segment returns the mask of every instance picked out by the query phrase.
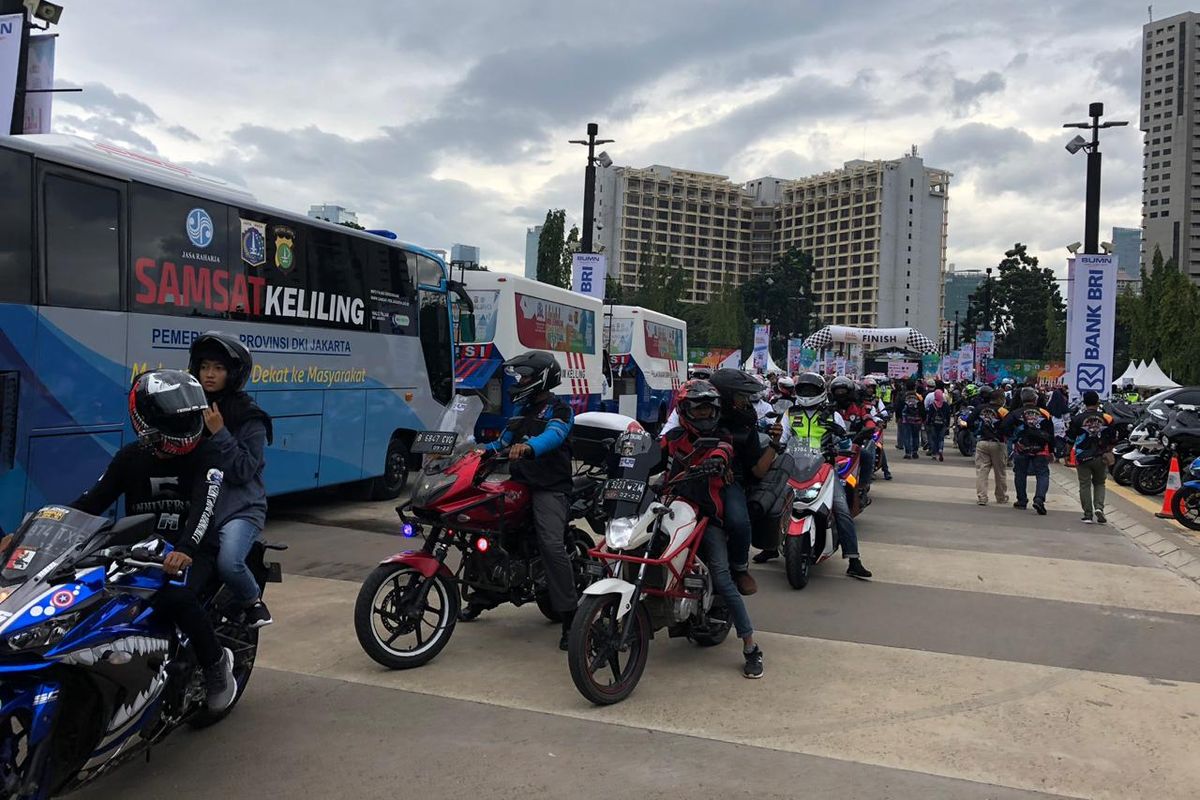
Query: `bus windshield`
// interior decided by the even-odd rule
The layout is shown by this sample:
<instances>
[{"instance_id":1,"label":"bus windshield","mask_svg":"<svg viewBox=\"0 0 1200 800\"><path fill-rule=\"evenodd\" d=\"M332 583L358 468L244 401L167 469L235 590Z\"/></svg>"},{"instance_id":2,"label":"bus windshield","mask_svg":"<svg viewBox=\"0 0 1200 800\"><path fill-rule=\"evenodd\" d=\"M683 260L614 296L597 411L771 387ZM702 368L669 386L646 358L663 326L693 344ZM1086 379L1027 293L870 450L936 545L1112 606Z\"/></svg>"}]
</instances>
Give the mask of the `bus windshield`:
<instances>
[{"instance_id":1,"label":"bus windshield","mask_svg":"<svg viewBox=\"0 0 1200 800\"><path fill-rule=\"evenodd\" d=\"M496 332L499 290L483 289L468 289L467 292L475 309L473 315L458 312L458 340L459 344L488 343L494 341Z\"/></svg>"}]
</instances>

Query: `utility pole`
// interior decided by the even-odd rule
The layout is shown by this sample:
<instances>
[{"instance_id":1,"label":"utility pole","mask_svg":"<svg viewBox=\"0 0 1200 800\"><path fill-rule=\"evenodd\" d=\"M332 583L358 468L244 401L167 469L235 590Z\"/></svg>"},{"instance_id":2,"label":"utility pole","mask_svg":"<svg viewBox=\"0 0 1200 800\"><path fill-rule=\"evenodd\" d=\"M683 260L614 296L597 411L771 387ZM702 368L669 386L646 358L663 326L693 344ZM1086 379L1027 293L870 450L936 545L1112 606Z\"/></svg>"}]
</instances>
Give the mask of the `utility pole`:
<instances>
[{"instance_id":1,"label":"utility pole","mask_svg":"<svg viewBox=\"0 0 1200 800\"><path fill-rule=\"evenodd\" d=\"M955 312L954 333L954 349L956 350L960 347L960 343L959 339L960 335L960 325L959 321L960 313L956 308Z\"/></svg>"},{"instance_id":2,"label":"utility pole","mask_svg":"<svg viewBox=\"0 0 1200 800\"><path fill-rule=\"evenodd\" d=\"M1073 154L1082 149L1086 152L1087 159L1084 253L1090 255L1100 255L1099 242L1099 216L1101 193L1101 168L1102 158L1099 148L1099 130L1104 128L1127 126L1127 121L1108 121L1101 123L1100 119L1104 113L1104 105L1100 102L1094 102L1089 105L1090 122L1066 123L1063 128L1091 129L1091 138L1090 142L1078 136L1067 145L1066 149Z\"/></svg>"},{"instance_id":3,"label":"utility pole","mask_svg":"<svg viewBox=\"0 0 1200 800\"><path fill-rule=\"evenodd\" d=\"M593 253L594 199L596 175L595 167L596 161L595 146L613 142L613 139L597 139L598 129L598 124L593 122L587 125L587 140L570 140L571 143L587 146L588 150L587 163L585 170L585 191L583 211L583 226L581 248L581 253Z\"/></svg>"},{"instance_id":4,"label":"utility pole","mask_svg":"<svg viewBox=\"0 0 1200 800\"><path fill-rule=\"evenodd\" d=\"M9 134L14 135L22 135L24 128L24 118L27 83L27 69L29 40L32 27L23 3L19 0L0 0L0 14L21 14L21 37L13 109L10 121Z\"/></svg>"}]
</instances>

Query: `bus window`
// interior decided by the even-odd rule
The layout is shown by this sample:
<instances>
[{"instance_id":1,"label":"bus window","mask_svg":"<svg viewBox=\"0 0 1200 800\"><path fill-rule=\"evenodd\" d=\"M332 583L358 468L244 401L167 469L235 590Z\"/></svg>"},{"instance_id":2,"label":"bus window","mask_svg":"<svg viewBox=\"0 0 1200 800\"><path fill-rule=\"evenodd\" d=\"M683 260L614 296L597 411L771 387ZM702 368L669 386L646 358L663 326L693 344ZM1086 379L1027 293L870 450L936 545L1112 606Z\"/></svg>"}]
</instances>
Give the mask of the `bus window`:
<instances>
[{"instance_id":1,"label":"bus window","mask_svg":"<svg viewBox=\"0 0 1200 800\"><path fill-rule=\"evenodd\" d=\"M6 187L0 194L0 302L30 303L32 299L33 273L32 244L32 158L28 155L0 148L0 186Z\"/></svg>"},{"instance_id":2,"label":"bus window","mask_svg":"<svg viewBox=\"0 0 1200 800\"><path fill-rule=\"evenodd\" d=\"M403 250L355 237L354 248L362 251L362 258L365 264L368 307L368 326L372 332L402 335L417 335L417 320L414 306L415 294L410 263L416 257Z\"/></svg>"},{"instance_id":3,"label":"bus window","mask_svg":"<svg viewBox=\"0 0 1200 800\"><path fill-rule=\"evenodd\" d=\"M447 297L445 293L422 289L419 293L420 311L420 337L432 395L439 402L446 405L453 396L453 362L451 330ZM440 283L443 276L441 267L431 259L423 256L417 256L419 282Z\"/></svg>"},{"instance_id":4,"label":"bus window","mask_svg":"<svg viewBox=\"0 0 1200 800\"><path fill-rule=\"evenodd\" d=\"M46 302L51 305L104 310L119 310L121 306L121 265L120 242L121 193L118 189L73 179L59 174L46 174L43 185L45 238Z\"/></svg>"},{"instance_id":5,"label":"bus window","mask_svg":"<svg viewBox=\"0 0 1200 800\"><path fill-rule=\"evenodd\" d=\"M437 262L430 258L422 256L416 256L418 264L418 283L422 285L436 286L440 286L444 276L442 268Z\"/></svg>"},{"instance_id":6,"label":"bus window","mask_svg":"<svg viewBox=\"0 0 1200 800\"><path fill-rule=\"evenodd\" d=\"M352 236L338 232L313 227L308 230L309 284L311 291L323 293L322 303L328 303L320 309L318 318L311 320L313 324L344 328L365 328L364 283L364 264L351 247ZM321 320L321 316L327 316L329 320Z\"/></svg>"},{"instance_id":7,"label":"bus window","mask_svg":"<svg viewBox=\"0 0 1200 800\"><path fill-rule=\"evenodd\" d=\"M136 311L220 318L251 307L254 300L253 287L248 284L240 260L231 250L228 208L223 204L135 182L130 189L131 265L131 308Z\"/></svg>"},{"instance_id":8,"label":"bus window","mask_svg":"<svg viewBox=\"0 0 1200 800\"><path fill-rule=\"evenodd\" d=\"M473 314L460 313L459 338L459 343L489 343L494 341L496 331L499 290L475 289L468 289L467 293L472 302ZM465 320L470 320L470 337L465 331Z\"/></svg>"}]
</instances>

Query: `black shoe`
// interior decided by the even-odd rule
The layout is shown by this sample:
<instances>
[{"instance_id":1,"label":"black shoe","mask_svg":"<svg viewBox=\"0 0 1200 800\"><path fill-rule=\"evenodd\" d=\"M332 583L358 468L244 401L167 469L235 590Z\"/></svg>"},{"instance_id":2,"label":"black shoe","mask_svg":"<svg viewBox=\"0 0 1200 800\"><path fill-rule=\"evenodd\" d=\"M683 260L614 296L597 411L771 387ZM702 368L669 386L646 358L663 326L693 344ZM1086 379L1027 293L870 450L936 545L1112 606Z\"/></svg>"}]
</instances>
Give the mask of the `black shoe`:
<instances>
[{"instance_id":1,"label":"black shoe","mask_svg":"<svg viewBox=\"0 0 1200 800\"><path fill-rule=\"evenodd\" d=\"M215 712L222 712L231 705L237 693L237 686L233 671L233 654L229 648L223 648L220 660L215 664L203 669L206 695L206 703L209 710Z\"/></svg>"},{"instance_id":2,"label":"black shoe","mask_svg":"<svg viewBox=\"0 0 1200 800\"><path fill-rule=\"evenodd\" d=\"M575 612L573 611L567 616L565 616L562 622L562 630L559 643L559 649L562 651L567 651L569 646L569 638Z\"/></svg>"},{"instance_id":3,"label":"black shoe","mask_svg":"<svg viewBox=\"0 0 1200 800\"><path fill-rule=\"evenodd\" d=\"M764 665L763 652L759 646L755 645L754 649L748 653L743 651L745 662L743 670L744 677L751 679L757 679L763 677L764 671Z\"/></svg>"},{"instance_id":4,"label":"black shoe","mask_svg":"<svg viewBox=\"0 0 1200 800\"><path fill-rule=\"evenodd\" d=\"M912 459L915 460L919 459L919 453L915 453L912 455Z\"/></svg>"},{"instance_id":5,"label":"black shoe","mask_svg":"<svg viewBox=\"0 0 1200 800\"><path fill-rule=\"evenodd\" d=\"M889 472L884 473L883 478L886 482L887 481L893 480L893 477L889 470Z\"/></svg>"},{"instance_id":6,"label":"black shoe","mask_svg":"<svg viewBox=\"0 0 1200 800\"><path fill-rule=\"evenodd\" d=\"M1095 519L1096 523L1101 524L1105 524L1107 521L1104 513L1100 511L1095 511Z\"/></svg>"},{"instance_id":7,"label":"black shoe","mask_svg":"<svg viewBox=\"0 0 1200 800\"><path fill-rule=\"evenodd\" d=\"M779 552L776 550L764 550L752 557L752 561L757 564L762 564L779 557Z\"/></svg>"},{"instance_id":8,"label":"black shoe","mask_svg":"<svg viewBox=\"0 0 1200 800\"><path fill-rule=\"evenodd\" d=\"M853 558L849 560L849 565L847 571L847 575L861 579L868 579L872 577L872 573L864 567L860 559Z\"/></svg>"},{"instance_id":9,"label":"black shoe","mask_svg":"<svg viewBox=\"0 0 1200 800\"><path fill-rule=\"evenodd\" d=\"M1046 515L1047 511L1044 503L1039 502L1035 501L1033 504L1033 508L1034 508L1038 515Z\"/></svg>"},{"instance_id":10,"label":"black shoe","mask_svg":"<svg viewBox=\"0 0 1200 800\"><path fill-rule=\"evenodd\" d=\"M263 602L259 600L245 610L244 615L245 624L252 629L257 629L273 623L273 619L268 609Z\"/></svg>"},{"instance_id":11,"label":"black shoe","mask_svg":"<svg viewBox=\"0 0 1200 800\"><path fill-rule=\"evenodd\" d=\"M1019 502L1014 502L1013 507L1017 509L1024 510L1027 508L1027 504Z\"/></svg>"},{"instance_id":12,"label":"black shoe","mask_svg":"<svg viewBox=\"0 0 1200 800\"><path fill-rule=\"evenodd\" d=\"M903 455L903 460L910 460L914 457L908 454Z\"/></svg>"}]
</instances>

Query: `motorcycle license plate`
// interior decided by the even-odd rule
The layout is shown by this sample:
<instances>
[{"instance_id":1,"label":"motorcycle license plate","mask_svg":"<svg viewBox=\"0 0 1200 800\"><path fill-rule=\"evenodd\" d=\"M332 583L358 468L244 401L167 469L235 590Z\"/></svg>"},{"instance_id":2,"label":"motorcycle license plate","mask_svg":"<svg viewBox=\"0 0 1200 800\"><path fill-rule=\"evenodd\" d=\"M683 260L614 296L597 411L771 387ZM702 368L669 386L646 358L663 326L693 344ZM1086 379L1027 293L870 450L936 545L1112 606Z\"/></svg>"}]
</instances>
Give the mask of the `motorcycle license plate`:
<instances>
[{"instance_id":1,"label":"motorcycle license plate","mask_svg":"<svg viewBox=\"0 0 1200 800\"><path fill-rule=\"evenodd\" d=\"M423 431L416 434L411 449L411 453L418 454L449 455L454 451L458 436L457 432L431 431Z\"/></svg>"},{"instance_id":2,"label":"motorcycle license plate","mask_svg":"<svg viewBox=\"0 0 1200 800\"><path fill-rule=\"evenodd\" d=\"M614 501L623 501L637 503L641 501L647 484L643 481L620 478L607 480L604 486L603 495L605 500Z\"/></svg>"}]
</instances>

